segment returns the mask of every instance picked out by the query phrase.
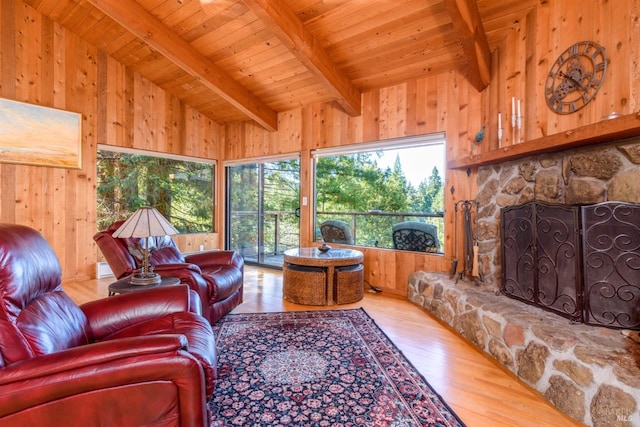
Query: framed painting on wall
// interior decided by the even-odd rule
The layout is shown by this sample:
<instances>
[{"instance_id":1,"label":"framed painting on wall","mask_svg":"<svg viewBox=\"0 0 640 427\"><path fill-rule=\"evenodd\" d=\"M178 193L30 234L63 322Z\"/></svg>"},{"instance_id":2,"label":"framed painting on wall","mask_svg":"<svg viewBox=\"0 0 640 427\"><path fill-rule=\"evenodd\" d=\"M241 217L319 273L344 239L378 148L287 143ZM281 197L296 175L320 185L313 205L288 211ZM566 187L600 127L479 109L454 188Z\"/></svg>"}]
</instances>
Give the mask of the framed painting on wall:
<instances>
[{"instance_id":1,"label":"framed painting on wall","mask_svg":"<svg viewBox=\"0 0 640 427\"><path fill-rule=\"evenodd\" d=\"M0 98L0 162L7 163L81 169L81 128L82 114L19 102Z\"/></svg>"}]
</instances>

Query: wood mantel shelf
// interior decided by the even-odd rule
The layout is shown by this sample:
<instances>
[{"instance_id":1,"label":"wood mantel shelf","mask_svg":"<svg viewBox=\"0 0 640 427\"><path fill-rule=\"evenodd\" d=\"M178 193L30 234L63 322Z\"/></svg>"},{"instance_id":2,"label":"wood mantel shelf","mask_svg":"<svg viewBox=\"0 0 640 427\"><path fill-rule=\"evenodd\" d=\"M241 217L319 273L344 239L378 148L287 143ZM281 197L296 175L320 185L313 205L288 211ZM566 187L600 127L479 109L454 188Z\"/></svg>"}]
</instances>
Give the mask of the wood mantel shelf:
<instances>
[{"instance_id":1,"label":"wood mantel shelf","mask_svg":"<svg viewBox=\"0 0 640 427\"><path fill-rule=\"evenodd\" d=\"M491 151L449 161L447 165L449 169L460 169L495 164L527 156L562 150L633 137L640 136L640 112L639 112L588 125L571 130L543 137Z\"/></svg>"}]
</instances>

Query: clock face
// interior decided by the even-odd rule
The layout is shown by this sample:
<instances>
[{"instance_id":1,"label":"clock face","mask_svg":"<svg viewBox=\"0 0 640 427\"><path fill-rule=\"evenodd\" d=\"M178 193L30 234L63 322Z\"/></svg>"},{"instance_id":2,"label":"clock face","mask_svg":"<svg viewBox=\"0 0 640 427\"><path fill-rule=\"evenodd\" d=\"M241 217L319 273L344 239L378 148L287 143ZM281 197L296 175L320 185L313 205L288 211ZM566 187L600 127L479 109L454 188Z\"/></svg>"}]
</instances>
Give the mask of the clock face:
<instances>
[{"instance_id":1,"label":"clock face","mask_svg":"<svg viewBox=\"0 0 640 427\"><path fill-rule=\"evenodd\" d=\"M555 61L548 74L545 86L545 97L549 108L559 114L568 114L578 111L592 100L600 88L605 77L607 64L604 48L595 42L583 41L575 44L566 49Z\"/></svg>"}]
</instances>

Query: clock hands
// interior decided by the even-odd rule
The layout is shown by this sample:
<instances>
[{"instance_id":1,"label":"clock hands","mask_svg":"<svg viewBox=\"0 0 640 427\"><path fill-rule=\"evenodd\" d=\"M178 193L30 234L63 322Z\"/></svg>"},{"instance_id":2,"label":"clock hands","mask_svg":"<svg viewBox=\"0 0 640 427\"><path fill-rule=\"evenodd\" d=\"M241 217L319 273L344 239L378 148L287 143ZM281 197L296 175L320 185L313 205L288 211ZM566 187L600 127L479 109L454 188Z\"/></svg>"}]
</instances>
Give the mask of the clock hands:
<instances>
[{"instance_id":1,"label":"clock hands","mask_svg":"<svg viewBox=\"0 0 640 427\"><path fill-rule=\"evenodd\" d=\"M569 80L582 90L583 92L587 92L587 88L586 88L577 80L570 75L567 74L562 71L560 71L559 70L558 75Z\"/></svg>"}]
</instances>

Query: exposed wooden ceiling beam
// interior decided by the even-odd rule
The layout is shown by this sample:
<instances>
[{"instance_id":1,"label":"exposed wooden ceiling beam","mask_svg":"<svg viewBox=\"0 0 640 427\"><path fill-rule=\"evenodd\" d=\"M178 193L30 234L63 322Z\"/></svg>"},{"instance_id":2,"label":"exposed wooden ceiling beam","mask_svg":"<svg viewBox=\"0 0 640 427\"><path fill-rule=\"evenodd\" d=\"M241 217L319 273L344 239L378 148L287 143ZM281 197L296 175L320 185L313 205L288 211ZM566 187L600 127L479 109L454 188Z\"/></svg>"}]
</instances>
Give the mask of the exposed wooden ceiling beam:
<instances>
[{"instance_id":1,"label":"exposed wooden ceiling beam","mask_svg":"<svg viewBox=\"0 0 640 427\"><path fill-rule=\"evenodd\" d=\"M112 19L143 40L151 47L165 56L184 70L198 79L207 87L215 92L229 103L265 128L271 131L277 130L277 113L270 108L225 72L200 53L188 43L174 33L161 22L144 9L136 1L110 0L87 0Z\"/></svg>"},{"instance_id":2,"label":"exposed wooden ceiling beam","mask_svg":"<svg viewBox=\"0 0 640 427\"><path fill-rule=\"evenodd\" d=\"M259 18L302 63L319 79L345 111L352 116L359 116L361 112L361 93L346 76L340 68L335 64L326 51L315 39L313 35L306 29L301 21L283 0L242 0Z\"/></svg>"},{"instance_id":3,"label":"exposed wooden ceiling beam","mask_svg":"<svg viewBox=\"0 0 640 427\"><path fill-rule=\"evenodd\" d=\"M491 80L491 70L490 65L491 57L487 37L482 24L477 6L476 0L445 0L448 12L452 20L455 30L460 35L460 39L469 67L469 74L468 78L471 84L479 91L484 90L489 84Z\"/></svg>"}]
</instances>

